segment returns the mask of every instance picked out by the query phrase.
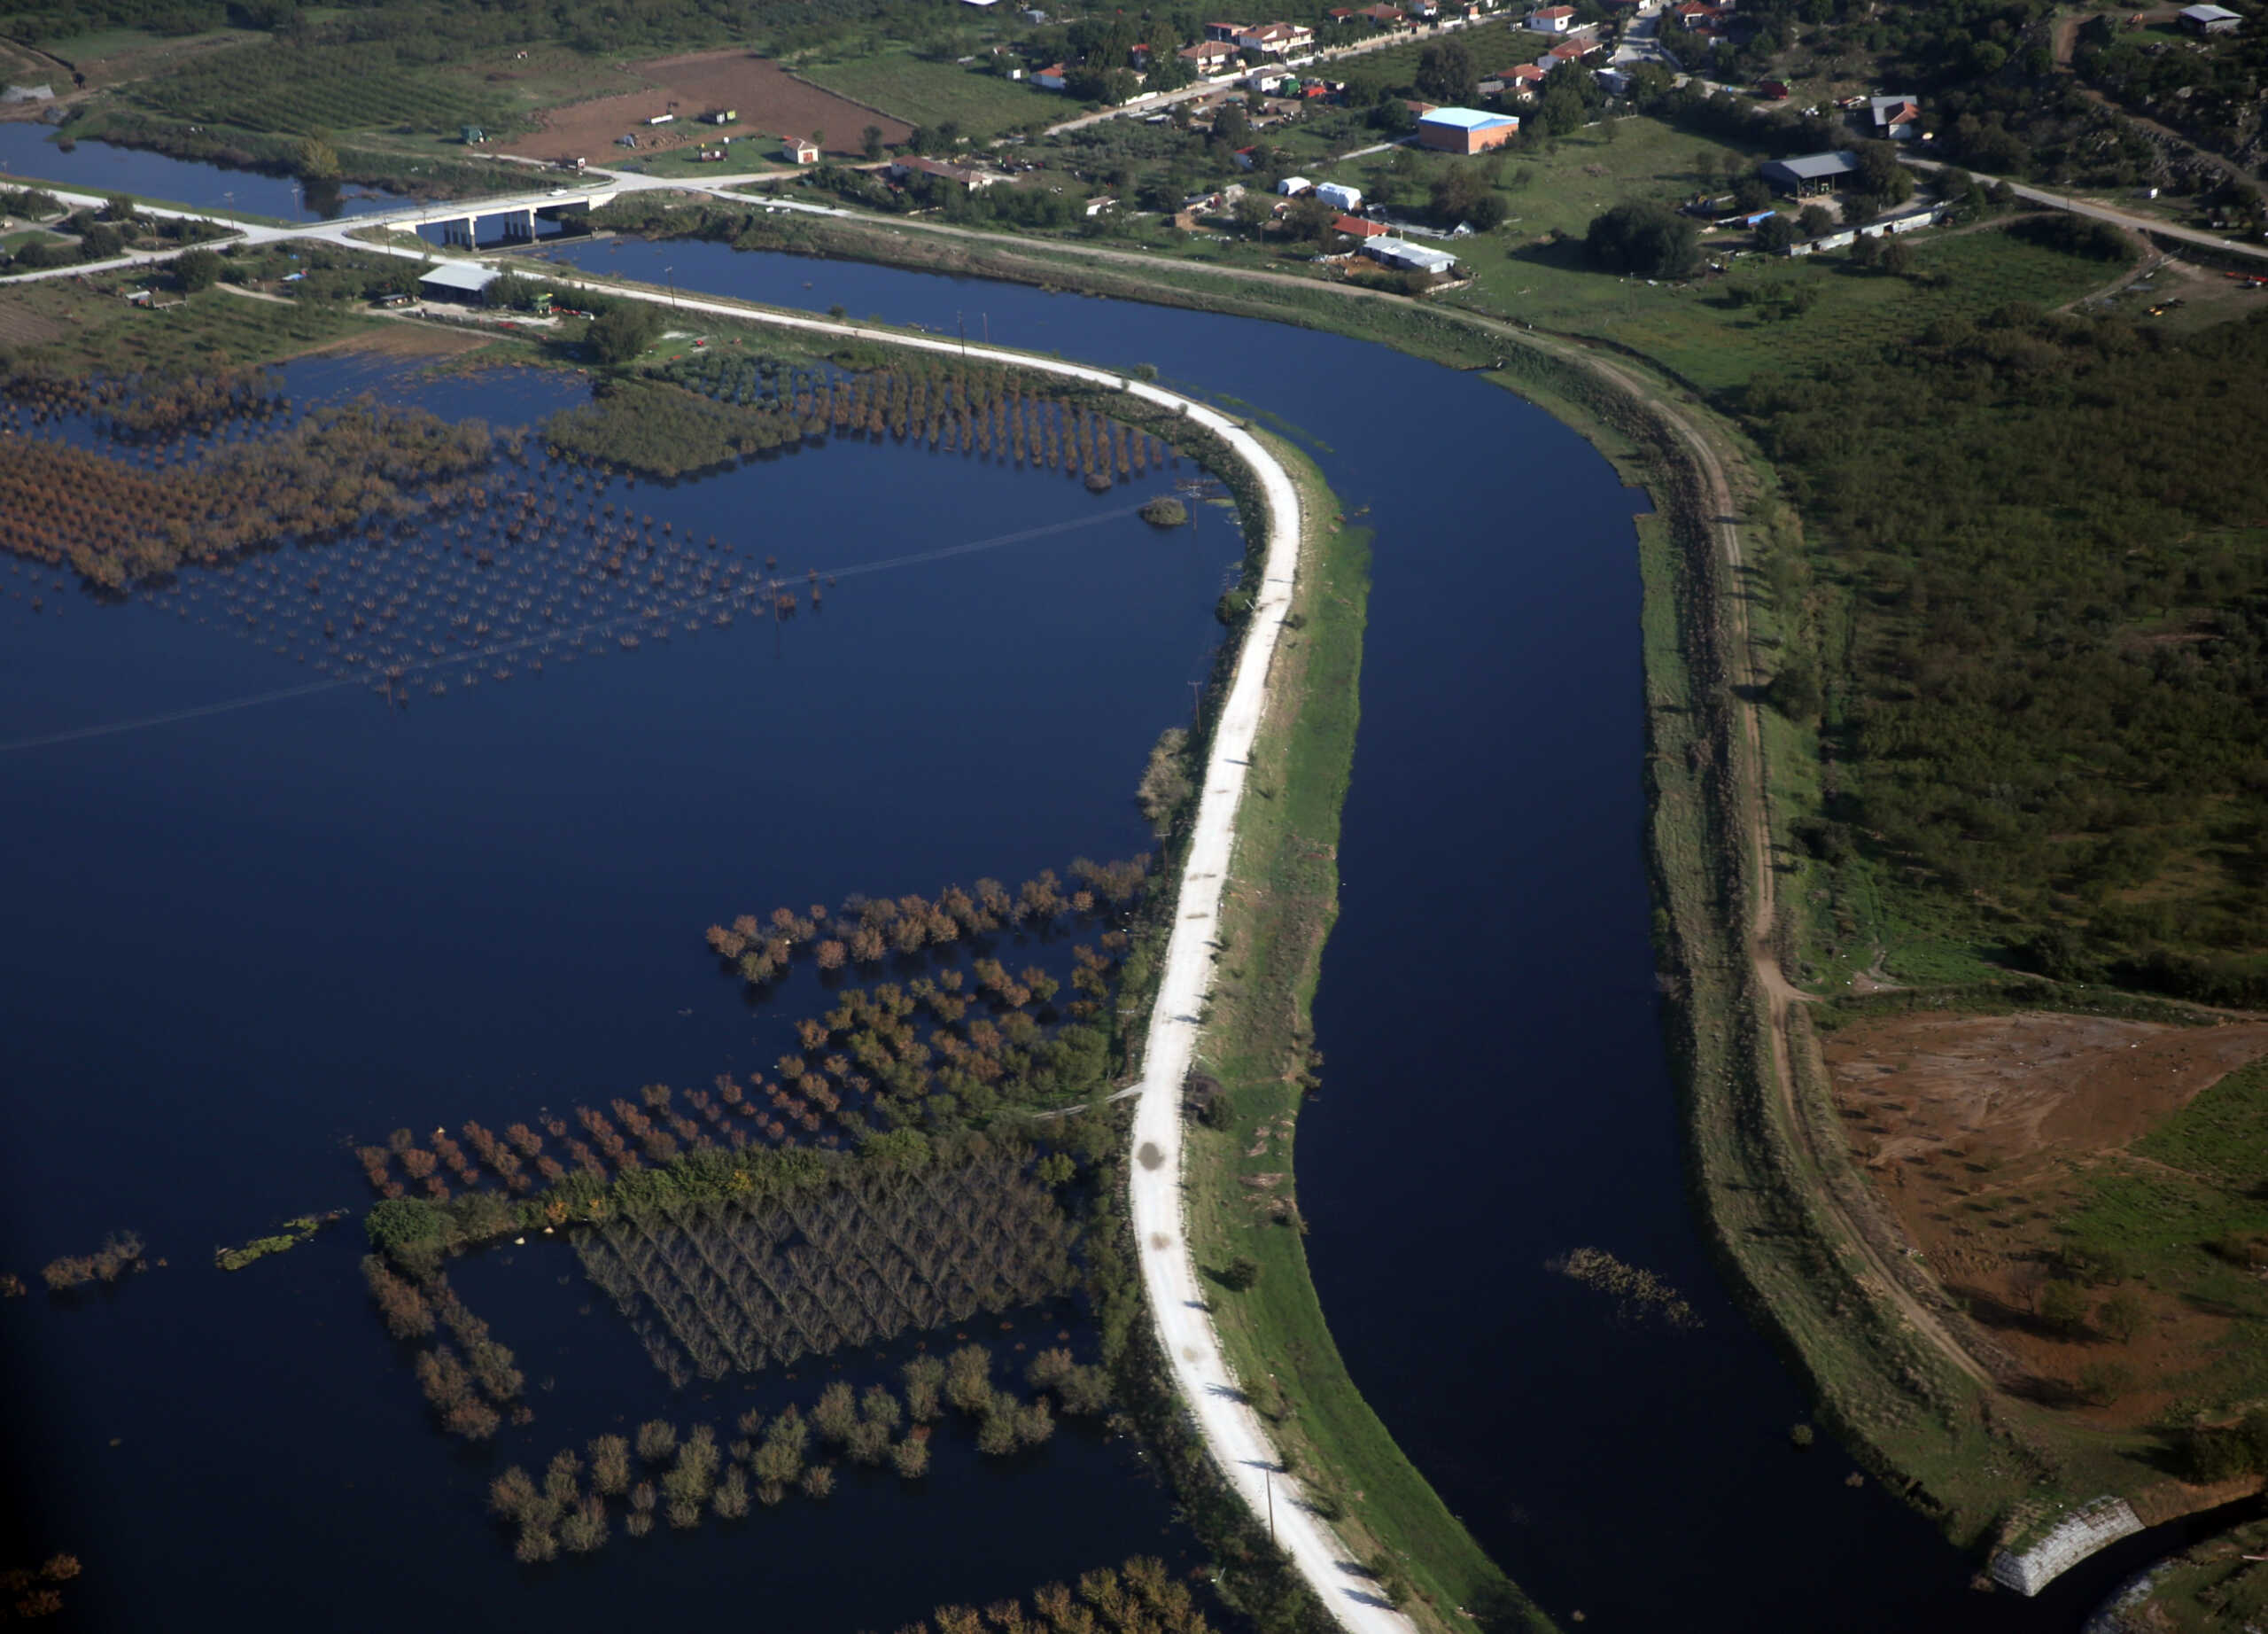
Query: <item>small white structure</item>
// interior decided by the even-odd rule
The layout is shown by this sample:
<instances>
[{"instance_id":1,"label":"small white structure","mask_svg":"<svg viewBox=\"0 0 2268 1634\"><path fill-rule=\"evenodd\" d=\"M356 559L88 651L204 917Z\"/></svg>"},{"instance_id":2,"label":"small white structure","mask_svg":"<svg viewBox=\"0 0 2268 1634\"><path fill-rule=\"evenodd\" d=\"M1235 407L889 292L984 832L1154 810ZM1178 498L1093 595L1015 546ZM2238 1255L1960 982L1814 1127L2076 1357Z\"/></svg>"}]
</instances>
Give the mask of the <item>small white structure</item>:
<instances>
[{"instance_id":1,"label":"small white structure","mask_svg":"<svg viewBox=\"0 0 2268 1634\"><path fill-rule=\"evenodd\" d=\"M1314 190L1317 198L1340 210L1350 214L1357 211L1361 208L1363 195L1358 189L1336 183L1326 183L1317 185Z\"/></svg>"},{"instance_id":2,"label":"small white structure","mask_svg":"<svg viewBox=\"0 0 2268 1634\"><path fill-rule=\"evenodd\" d=\"M1277 193L1288 197L1299 197L1314 190L1314 183L1305 176L1291 175L1280 179L1276 188Z\"/></svg>"},{"instance_id":3,"label":"small white structure","mask_svg":"<svg viewBox=\"0 0 2268 1634\"><path fill-rule=\"evenodd\" d=\"M1557 4L1531 11L1526 17L1526 26L1531 32L1563 34L1573 28L1576 10L1573 5Z\"/></svg>"},{"instance_id":4,"label":"small white structure","mask_svg":"<svg viewBox=\"0 0 2268 1634\"><path fill-rule=\"evenodd\" d=\"M1421 272L1436 277L1453 271L1456 258L1450 253L1394 237L1387 237L1371 239L1362 245L1362 253L1368 258L1397 270Z\"/></svg>"}]
</instances>

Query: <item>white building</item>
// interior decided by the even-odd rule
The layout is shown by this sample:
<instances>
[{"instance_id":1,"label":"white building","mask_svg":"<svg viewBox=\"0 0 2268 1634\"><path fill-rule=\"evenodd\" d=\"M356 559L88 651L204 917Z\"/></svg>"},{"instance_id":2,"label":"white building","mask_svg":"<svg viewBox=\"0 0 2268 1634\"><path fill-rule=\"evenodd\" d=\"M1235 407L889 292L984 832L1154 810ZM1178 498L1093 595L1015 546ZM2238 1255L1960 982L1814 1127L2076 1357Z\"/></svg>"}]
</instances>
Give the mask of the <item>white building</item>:
<instances>
[{"instance_id":1,"label":"white building","mask_svg":"<svg viewBox=\"0 0 2268 1634\"><path fill-rule=\"evenodd\" d=\"M1317 198L1345 213L1354 213L1361 208L1363 196L1359 190L1340 184L1326 183L1316 185L1314 191Z\"/></svg>"}]
</instances>

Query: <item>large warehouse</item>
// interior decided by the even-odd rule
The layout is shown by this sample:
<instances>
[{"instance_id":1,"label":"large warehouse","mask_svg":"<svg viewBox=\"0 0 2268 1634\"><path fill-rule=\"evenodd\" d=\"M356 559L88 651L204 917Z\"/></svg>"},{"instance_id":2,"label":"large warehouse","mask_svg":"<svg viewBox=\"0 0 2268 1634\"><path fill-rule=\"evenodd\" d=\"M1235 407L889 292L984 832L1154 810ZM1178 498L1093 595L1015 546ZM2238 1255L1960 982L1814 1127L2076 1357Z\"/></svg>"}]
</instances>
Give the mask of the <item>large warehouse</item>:
<instances>
[{"instance_id":1,"label":"large warehouse","mask_svg":"<svg viewBox=\"0 0 2268 1634\"><path fill-rule=\"evenodd\" d=\"M1463 108L1443 107L1426 113L1418 122L1418 134L1420 145L1436 151L1469 154L1483 152L1501 146L1517 134L1520 121L1515 116Z\"/></svg>"}]
</instances>

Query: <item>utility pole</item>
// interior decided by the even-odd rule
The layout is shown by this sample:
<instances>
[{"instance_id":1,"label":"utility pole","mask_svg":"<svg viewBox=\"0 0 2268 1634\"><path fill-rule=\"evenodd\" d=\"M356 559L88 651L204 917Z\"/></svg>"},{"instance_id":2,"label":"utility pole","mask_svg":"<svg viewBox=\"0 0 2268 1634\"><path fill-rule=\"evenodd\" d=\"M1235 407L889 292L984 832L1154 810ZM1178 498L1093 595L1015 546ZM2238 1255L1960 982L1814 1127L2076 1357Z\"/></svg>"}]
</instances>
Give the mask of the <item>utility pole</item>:
<instances>
[{"instance_id":1,"label":"utility pole","mask_svg":"<svg viewBox=\"0 0 2268 1634\"><path fill-rule=\"evenodd\" d=\"M962 311L957 309L956 315L957 329L959 332L961 353L965 364L967 357L966 334L965 316Z\"/></svg>"},{"instance_id":2,"label":"utility pole","mask_svg":"<svg viewBox=\"0 0 2268 1634\"><path fill-rule=\"evenodd\" d=\"M1273 1505L1272 1486L1273 1471L1268 1471L1263 1473L1266 1486L1268 1518L1271 1547L1276 1545L1276 1532Z\"/></svg>"},{"instance_id":3,"label":"utility pole","mask_svg":"<svg viewBox=\"0 0 2268 1634\"><path fill-rule=\"evenodd\" d=\"M675 311L677 305L677 298L675 294L673 275L674 268L673 265L665 267L664 270L669 287L671 305Z\"/></svg>"}]
</instances>

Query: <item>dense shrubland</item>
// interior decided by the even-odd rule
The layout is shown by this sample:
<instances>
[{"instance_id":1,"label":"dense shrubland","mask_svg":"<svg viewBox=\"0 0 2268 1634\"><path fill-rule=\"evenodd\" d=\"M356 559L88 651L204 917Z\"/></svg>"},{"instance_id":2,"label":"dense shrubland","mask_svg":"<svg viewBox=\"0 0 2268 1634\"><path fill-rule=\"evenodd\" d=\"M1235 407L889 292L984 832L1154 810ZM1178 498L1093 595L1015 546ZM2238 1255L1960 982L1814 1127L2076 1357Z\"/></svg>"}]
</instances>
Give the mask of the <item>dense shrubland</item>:
<instances>
[{"instance_id":1,"label":"dense shrubland","mask_svg":"<svg viewBox=\"0 0 2268 1634\"><path fill-rule=\"evenodd\" d=\"M1739 404L1825 542L1813 558L1838 596L1828 666L1791 657L1771 690L1788 713L1827 712L1828 809L1800 837L1830 863L1860 852L1887 865L1886 881L1932 891L2046 975L2117 982L2223 1004L2268 1003L2262 893L2268 878L2268 440L2245 404L2268 360L2268 319L2257 317L2188 339L2012 308L1981 324L1939 323L1910 344L1801 379L1759 379ZM1784 564L1774 593L1793 603L1809 594Z\"/></svg>"}]
</instances>

